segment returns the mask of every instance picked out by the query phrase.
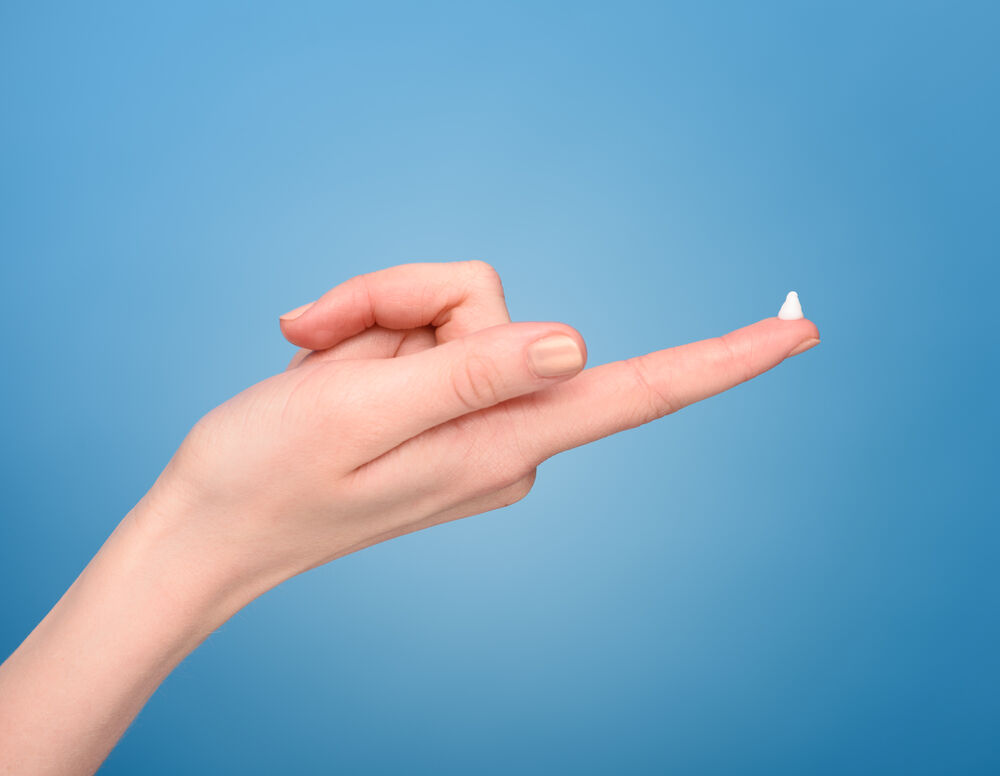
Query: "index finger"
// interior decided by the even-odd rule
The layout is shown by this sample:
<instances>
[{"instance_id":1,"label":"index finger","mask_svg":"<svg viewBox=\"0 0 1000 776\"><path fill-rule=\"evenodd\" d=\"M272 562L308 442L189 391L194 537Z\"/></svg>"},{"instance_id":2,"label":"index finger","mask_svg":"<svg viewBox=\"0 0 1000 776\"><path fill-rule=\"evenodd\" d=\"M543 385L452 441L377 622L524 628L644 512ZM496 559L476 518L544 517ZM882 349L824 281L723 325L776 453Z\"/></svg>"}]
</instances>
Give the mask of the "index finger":
<instances>
[{"instance_id":1,"label":"index finger","mask_svg":"<svg viewBox=\"0 0 1000 776\"><path fill-rule=\"evenodd\" d=\"M819 343L818 328L808 319L788 320L768 318L724 335L588 369L568 381L552 387L517 405L518 423L524 430L519 439L533 449L532 459L539 462L557 453L651 421L749 380Z\"/></svg>"},{"instance_id":2,"label":"index finger","mask_svg":"<svg viewBox=\"0 0 1000 776\"><path fill-rule=\"evenodd\" d=\"M375 325L396 330L433 326L440 343L460 338L477 331L510 321L499 276L491 266L481 261L406 264L354 277L330 290L317 301L282 316L280 323L283 334L293 344L313 350L327 349Z\"/></svg>"}]
</instances>

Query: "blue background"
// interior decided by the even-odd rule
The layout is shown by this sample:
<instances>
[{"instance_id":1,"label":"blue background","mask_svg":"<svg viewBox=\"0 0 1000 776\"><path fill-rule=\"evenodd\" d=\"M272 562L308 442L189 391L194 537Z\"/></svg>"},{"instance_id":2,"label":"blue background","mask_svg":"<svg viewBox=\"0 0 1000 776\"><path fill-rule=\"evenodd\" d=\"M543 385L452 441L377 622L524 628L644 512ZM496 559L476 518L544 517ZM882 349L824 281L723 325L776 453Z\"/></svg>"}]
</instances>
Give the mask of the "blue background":
<instances>
[{"instance_id":1,"label":"blue background","mask_svg":"<svg viewBox=\"0 0 1000 776\"><path fill-rule=\"evenodd\" d=\"M998 250L998 6L992 3L388 4L4 4L0 13L0 298L3 308L0 564L0 652L13 651L150 484L193 422L211 407L283 366L293 350L280 338L276 316L357 273L412 260L486 259L501 271L515 319L564 320L582 330L594 364L723 332L775 313L787 290L796 288L824 344L743 387L653 424L566 454L543 465L533 495L515 507L382 544L295 579L240 612L165 682L107 762L106 773L997 773L1000 675L995 309Z\"/></svg>"}]
</instances>

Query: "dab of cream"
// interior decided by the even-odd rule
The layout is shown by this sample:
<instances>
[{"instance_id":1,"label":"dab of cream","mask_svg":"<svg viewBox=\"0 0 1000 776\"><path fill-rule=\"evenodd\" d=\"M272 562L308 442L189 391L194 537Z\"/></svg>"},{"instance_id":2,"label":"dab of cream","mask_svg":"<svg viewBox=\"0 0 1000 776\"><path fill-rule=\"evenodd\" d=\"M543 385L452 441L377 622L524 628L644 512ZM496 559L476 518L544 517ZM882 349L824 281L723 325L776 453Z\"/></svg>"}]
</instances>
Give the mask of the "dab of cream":
<instances>
[{"instance_id":1,"label":"dab of cream","mask_svg":"<svg viewBox=\"0 0 1000 776\"><path fill-rule=\"evenodd\" d=\"M802 319L804 316L797 292L792 291L788 293L786 298L778 313L777 318L784 320L791 320Z\"/></svg>"}]
</instances>

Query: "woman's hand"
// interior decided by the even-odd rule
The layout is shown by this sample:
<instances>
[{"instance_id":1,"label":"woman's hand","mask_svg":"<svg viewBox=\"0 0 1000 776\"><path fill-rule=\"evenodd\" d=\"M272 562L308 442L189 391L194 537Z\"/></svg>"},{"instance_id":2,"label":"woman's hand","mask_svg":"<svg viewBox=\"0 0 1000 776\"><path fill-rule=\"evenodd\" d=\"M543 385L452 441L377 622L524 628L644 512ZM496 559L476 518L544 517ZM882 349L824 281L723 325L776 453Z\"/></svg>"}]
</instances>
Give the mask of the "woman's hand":
<instances>
[{"instance_id":1,"label":"woman's hand","mask_svg":"<svg viewBox=\"0 0 1000 776\"><path fill-rule=\"evenodd\" d=\"M95 770L160 681L213 630L252 599L294 574L365 546L409 531L510 504L528 493L538 464L556 453L650 421L751 378L819 342L816 328L810 321L769 318L727 335L585 370L585 346L578 332L562 323L510 323L497 273L481 262L400 266L350 280L281 321L285 337L303 348L285 371L248 389L200 419L150 491L128 515L59 602L0 669L0 774L86 774Z\"/></svg>"},{"instance_id":2,"label":"woman's hand","mask_svg":"<svg viewBox=\"0 0 1000 776\"><path fill-rule=\"evenodd\" d=\"M352 551L410 531L510 504L528 493L538 464L557 452L652 420L753 377L819 340L811 322L768 319L725 336L583 371L586 347L577 331L561 323L510 323L497 273L482 262L404 265L352 279L281 322L289 340L304 347L286 372L261 382L212 411L195 426L148 499L171 531L210 537L221 557L216 562L256 590Z\"/></svg>"}]
</instances>

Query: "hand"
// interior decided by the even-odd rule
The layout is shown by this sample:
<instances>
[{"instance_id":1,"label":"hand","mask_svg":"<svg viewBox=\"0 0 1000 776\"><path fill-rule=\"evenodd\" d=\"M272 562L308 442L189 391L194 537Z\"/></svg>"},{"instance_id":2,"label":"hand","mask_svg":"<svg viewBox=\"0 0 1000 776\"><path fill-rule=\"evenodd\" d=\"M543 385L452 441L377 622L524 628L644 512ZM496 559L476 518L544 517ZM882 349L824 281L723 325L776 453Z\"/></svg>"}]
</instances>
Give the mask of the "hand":
<instances>
[{"instance_id":1,"label":"hand","mask_svg":"<svg viewBox=\"0 0 1000 776\"><path fill-rule=\"evenodd\" d=\"M287 339L303 347L287 370L248 389L200 419L150 491L119 526L70 589L0 669L0 773L80 775L93 772L164 677L211 632L253 598L292 575L362 547L410 531L512 503L529 492L536 465L557 452L645 423L751 378L819 342L816 328L810 321L767 319L723 336L581 371L585 360L584 341L574 329L561 323L510 323L497 274L481 263L404 265L348 281L281 323Z\"/></svg>"},{"instance_id":2,"label":"hand","mask_svg":"<svg viewBox=\"0 0 1000 776\"><path fill-rule=\"evenodd\" d=\"M652 420L753 377L819 340L811 322L768 319L727 335L579 372L585 359L584 341L575 330L561 323L510 323L499 278L487 264L469 263L405 265L355 278L333 289L319 301L282 319L282 330L291 342L304 346L286 372L259 383L211 412L196 425L149 498L168 522L189 514L194 522L171 528L212 537L223 557L214 563L263 589L297 573L373 543L428 526L514 503L530 491L538 464L555 453ZM552 360L547 367L532 363L533 345Z\"/></svg>"}]
</instances>

